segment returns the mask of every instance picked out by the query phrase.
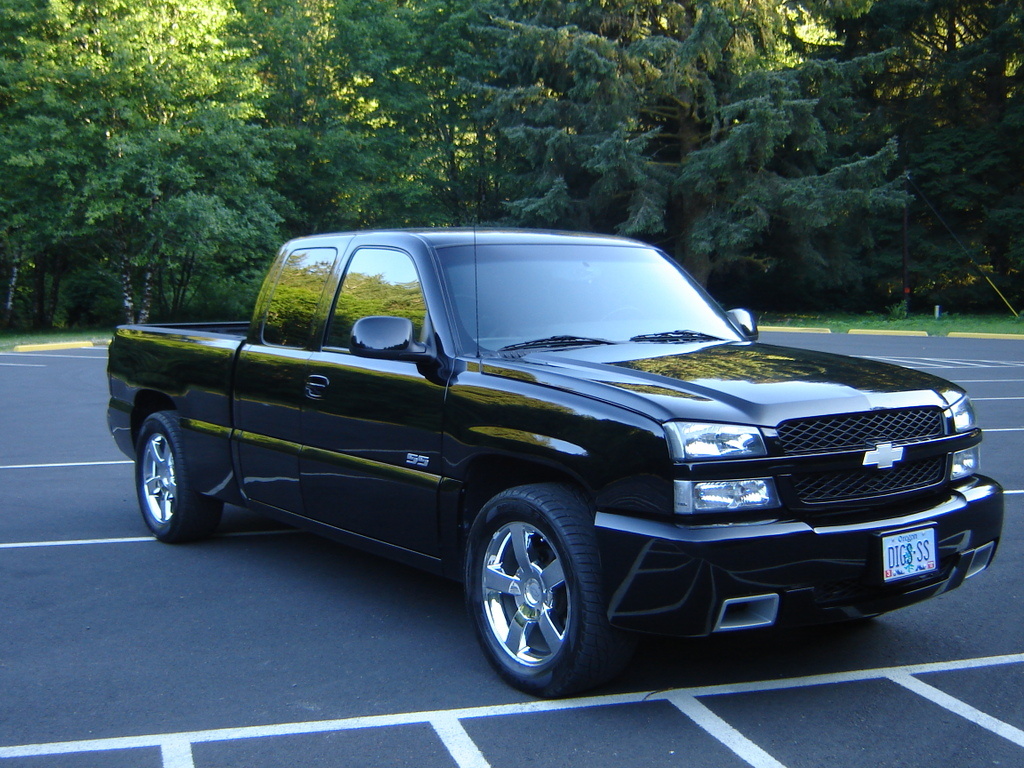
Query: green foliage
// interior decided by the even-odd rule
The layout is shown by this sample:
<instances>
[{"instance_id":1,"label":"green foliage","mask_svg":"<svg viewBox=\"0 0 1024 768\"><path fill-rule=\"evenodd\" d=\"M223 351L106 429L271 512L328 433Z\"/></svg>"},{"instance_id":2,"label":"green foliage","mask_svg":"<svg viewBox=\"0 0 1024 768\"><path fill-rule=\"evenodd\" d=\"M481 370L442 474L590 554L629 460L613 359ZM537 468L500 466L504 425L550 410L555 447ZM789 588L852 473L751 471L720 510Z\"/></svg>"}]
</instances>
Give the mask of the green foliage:
<instances>
[{"instance_id":1,"label":"green foliage","mask_svg":"<svg viewBox=\"0 0 1024 768\"><path fill-rule=\"evenodd\" d=\"M609 230L659 241L702 282L736 264L814 270L816 280L839 281L872 242L861 224L866 216L894 210L902 200L886 176L896 152L895 143L859 135L855 129L862 116L854 97L865 72L878 64L871 57L842 62L808 59L791 64L796 52L787 40L790 18L773 3L716 2L620 2L601 5L522 3L500 24L506 35L499 53L499 77L491 91L501 158L510 158L509 219L519 224Z\"/></svg>"},{"instance_id":2,"label":"green foliage","mask_svg":"<svg viewBox=\"0 0 1024 768\"><path fill-rule=\"evenodd\" d=\"M830 308L883 310L902 298L903 204L910 201L908 235L915 303L977 308L1000 308L989 279L1019 306L1024 304L1024 105L1021 100L1024 15L1019 2L985 0L683 0L677 3L648 0L243 0L4 0L0 16L0 325L44 326L135 319L243 315L272 251L289 235L361 228L487 223L606 231L638 236L663 246L725 300L763 309Z\"/></svg>"},{"instance_id":3,"label":"green foliage","mask_svg":"<svg viewBox=\"0 0 1024 768\"><path fill-rule=\"evenodd\" d=\"M877 106L877 129L891 132L901 139L901 162L914 178L910 247L914 281L923 301L967 308L993 308L1003 304L981 276L986 275L1019 305L1024 304L1024 247L1021 224L1024 220L1024 149L1020 137L1024 122L1022 66L1024 59L1024 11L1019 3L990 0L896 0L875 3L867 14L844 23L845 49L857 53L885 51L889 65L872 79L869 96ZM898 251L900 244L890 240L888 247Z\"/></svg>"},{"instance_id":4,"label":"green foliage","mask_svg":"<svg viewBox=\"0 0 1024 768\"><path fill-rule=\"evenodd\" d=\"M8 182L0 208L0 230L5 236L5 255L10 264L36 273L37 296L34 323L47 326L58 319L60 280L72 266L67 254L75 253L76 269L90 262L93 269L119 274L125 320L182 313L199 281L224 279L254 266L253 249L271 251L277 242L275 199L261 185L274 175L270 142L246 121L255 116L258 82L242 51L221 41L231 7L206 0L106 0L96 3L49 4L32 15L17 14L23 34L5 38L3 120L0 130L0 158ZM65 314L73 318L80 310L70 306Z\"/></svg>"}]
</instances>

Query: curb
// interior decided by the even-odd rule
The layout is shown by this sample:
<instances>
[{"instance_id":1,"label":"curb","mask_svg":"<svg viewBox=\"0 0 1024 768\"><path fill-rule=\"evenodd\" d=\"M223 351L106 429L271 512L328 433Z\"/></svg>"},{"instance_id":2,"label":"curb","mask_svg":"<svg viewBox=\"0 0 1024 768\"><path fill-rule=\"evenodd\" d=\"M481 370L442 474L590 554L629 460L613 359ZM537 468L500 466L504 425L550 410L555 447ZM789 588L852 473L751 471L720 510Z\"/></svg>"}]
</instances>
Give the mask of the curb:
<instances>
[{"instance_id":1,"label":"curb","mask_svg":"<svg viewBox=\"0 0 1024 768\"><path fill-rule=\"evenodd\" d=\"M848 332L849 335L868 335L891 336L900 336L929 337L928 331L905 330L866 329L865 329L850 329Z\"/></svg>"},{"instance_id":2,"label":"curb","mask_svg":"<svg viewBox=\"0 0 1024 768\"><path fill-rule=\"evenodd\" d=\"M765 326L759 326L759 331L772 332L805 333L815 333L830 334L831 330L828 328L806 327Z\"/></svg>"},{"instance_id":3,"label":"curb","mask_svg":"<svg viewBox=\"0 0 1024 768\"><path fill-rule=\"evenodd\" d=\"M1024 334L993 333L973 332L951 332L946 335L953 338L997 339L1024 340Z\"/></svg>"},{"instance_id":4,"label":"curb","mask_svg":"<svg viewBox=\"0 0 1024 768\"><path fill-rule=\"evenodd\" d=\"M61 342L57 343L31 344L17 345L13 347L13 352L30 352L54 350L60 350L86 348L91 348L99 345L94 342Z\"/></svg>"},{"instance_id":5,"label":"curb","mask_svg":"<svg viewBox=\"0 0 1024 768\"><path fill-rule=\"evenodd\" d=\"M851 329L845 332L848 335L908 336L909 337L932 337L927 331L909 330L860 329ZM949 332L944 335L945 338L1019 340L1024 341L1024 334L1004 333L960 332ZM758 330L766 332L797 333L833 333L827 328L770 326L760 326ZM943 335L936 335L935 338L942 338Z\"/></svg>"}]
</instances>

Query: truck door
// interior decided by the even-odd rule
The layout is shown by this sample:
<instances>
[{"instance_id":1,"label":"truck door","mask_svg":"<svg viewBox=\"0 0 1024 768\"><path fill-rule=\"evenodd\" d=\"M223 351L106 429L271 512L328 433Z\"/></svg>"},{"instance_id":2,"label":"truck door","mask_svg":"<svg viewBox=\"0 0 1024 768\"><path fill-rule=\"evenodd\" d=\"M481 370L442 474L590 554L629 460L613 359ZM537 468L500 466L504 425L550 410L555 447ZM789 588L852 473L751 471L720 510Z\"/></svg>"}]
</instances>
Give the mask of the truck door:
<instances>
[{"instance_id":1,"label":"truck door","mask_svg":"<svg viewBox=\"0 0 1024 768\"><path fill-rule=\"evenodd\" d=\"M330 278L337 252L333 247L298 248L284 259L269 296L261 298L263 321L254 338L242 348L236 366L234 390L235 440L243 489L248 499L295 513L302 511L299 471L299 455L301 447L301 410L305 401L306 371L312 338L318 326L318 308Z\"/></svg>"},{"instance_id":2,"label":"truck door","mask_svg":"<svg viewBox=\"0 0 1024 768\"><path fill-rule=\"evenodd\" d=\"M303 419L304 445L300 463L303 500L308 517L348 531L427 555L438 554L437 508L444 384L427 379L413 362L368 359L354 356L348 350L352 326L361 317L379 315L409 317L423 339L430 333L430 323L415 263L409 253L391 248L361 247L353 253L335 301L321 351L313 353L309 361Z\"/></svg>"}]
</instances>

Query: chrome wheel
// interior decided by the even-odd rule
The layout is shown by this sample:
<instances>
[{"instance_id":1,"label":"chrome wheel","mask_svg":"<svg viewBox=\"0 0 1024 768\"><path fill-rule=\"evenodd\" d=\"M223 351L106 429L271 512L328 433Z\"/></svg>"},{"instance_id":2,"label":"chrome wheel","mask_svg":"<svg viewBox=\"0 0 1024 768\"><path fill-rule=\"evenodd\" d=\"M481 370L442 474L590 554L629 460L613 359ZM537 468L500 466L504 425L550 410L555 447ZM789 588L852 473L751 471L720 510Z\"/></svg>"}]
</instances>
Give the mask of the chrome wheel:
<instances>
[{"instance_id":1,"label":"chrome wheel","mask_svg":"<svg viewBox=\"0 0 1024 768\"><path fill-rule=\"evenodd\" d=\"M552 659L563 646L572 617L562 562L556 549L539 529L525 522L510 522L500 527L491 537L484 554L481 583L484 613L487 625L502 649L514 660L529 667L539 667Z\"/></svg>"},{"instance_id":2,"label":"chrome wheel","mask_svg":"<svg viewBox=\"0 0 1024 768\"><path fill-rule=\"evenodd\" d=\"M136 443L135 479L139 505L145 523L157 539L170 543L192 541L210 536L219 524L223 504L220 500L199 494L192 482L184 450L184 442L177 412L160 411L149 415L142 423Z\"/></svg>"},{"instance_id":3,"label":"chrome wheel","mask_svg":"<svg viewBox=\"0 0 1024 768\"><path fill-rule=\"evenodd\" d=\"M164 525L170 521L174 514L177 488L174 459L170 444L167 438L162 433L154 433L149 438L145 446L142 458L142 493L144 504L144 511L159 525Z\"/></svg>"}]
</instances>

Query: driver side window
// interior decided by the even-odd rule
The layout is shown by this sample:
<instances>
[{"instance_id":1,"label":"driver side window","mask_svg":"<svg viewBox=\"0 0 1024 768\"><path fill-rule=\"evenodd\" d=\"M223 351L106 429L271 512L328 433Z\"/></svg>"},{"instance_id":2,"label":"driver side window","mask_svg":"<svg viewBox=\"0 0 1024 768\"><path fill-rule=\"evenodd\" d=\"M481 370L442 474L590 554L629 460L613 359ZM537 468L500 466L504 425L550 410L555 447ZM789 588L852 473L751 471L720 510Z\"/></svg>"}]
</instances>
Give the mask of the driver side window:
<instances>
[{"instance_id":1,"label":"driver side window","mask_svg":"<svg viewBox=\"0 0 1024 768\"><path fill-rule=\"evenodd\" d=\"M368 316L396 316L411 319L414 329L414 338L422 338L426 317L426 309L421 286L413 261L409 255L401 251L373 248L364 248L357 251L352 258L336 299L324 346L345 349L349 346L352 327L358 319Z\"/></svg>"}]
</instances>

